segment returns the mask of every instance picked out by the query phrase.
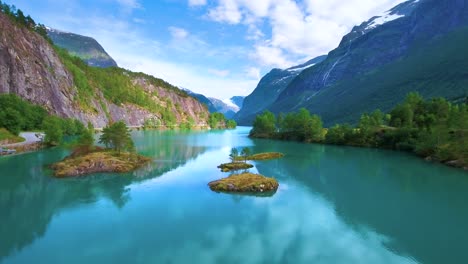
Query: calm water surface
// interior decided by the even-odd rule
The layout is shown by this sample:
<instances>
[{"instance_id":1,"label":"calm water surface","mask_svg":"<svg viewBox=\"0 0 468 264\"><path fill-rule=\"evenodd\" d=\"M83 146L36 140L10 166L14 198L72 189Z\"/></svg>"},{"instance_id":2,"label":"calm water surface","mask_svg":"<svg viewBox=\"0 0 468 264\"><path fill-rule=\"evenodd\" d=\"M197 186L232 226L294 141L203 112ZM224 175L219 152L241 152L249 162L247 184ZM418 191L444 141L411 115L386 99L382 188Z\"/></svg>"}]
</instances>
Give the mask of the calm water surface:
<instances>
[{"instance_id":1,"label":"calm water surface","mask_svg":"<svg viewBox=\"0 0 468 264\"><path fill-rule=\"evenodd\" d=\"M234 131L192 132L133 132L138 152L153 158L153 164L134 173L121 175L103 174L80 178L62 180L54 179L44 165L57 161L69 154L66 150L57 148L29 154L0 158L0 263L181 263L266 263L468 263L468 173L440 165L428 163L409 154L388 151L257 140L250 140L247 135L249 129L241 127ZM231 148L249 146L254 152L279 151L286 153L285 159L255 163L256 167L251 171L278 178L280 185L278 192L272 197L257 197L212 193L207 186L208 182L229 175L217 171L216 166L226 161Z\"/></svg>"}]
</instances>

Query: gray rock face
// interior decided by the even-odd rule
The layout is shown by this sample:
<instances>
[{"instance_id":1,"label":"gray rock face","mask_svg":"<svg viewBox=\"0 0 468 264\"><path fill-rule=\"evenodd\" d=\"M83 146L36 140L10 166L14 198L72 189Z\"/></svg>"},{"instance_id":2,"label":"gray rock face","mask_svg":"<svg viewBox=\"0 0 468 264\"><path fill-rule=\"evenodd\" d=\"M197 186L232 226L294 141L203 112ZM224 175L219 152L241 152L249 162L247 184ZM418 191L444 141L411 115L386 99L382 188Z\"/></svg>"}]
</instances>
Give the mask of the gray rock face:
<instances>
[{"instance_id":1,"label":"gray rock face","mask_svg":"<svg viewBox=\"0 0 468 264\"><path fill-rule=\"evenodd\" d=\"M76 101L77 93L72 74L65 67L51 45L41 36L11 22L9 18L0 13L0 93L13 93L33 103L43 106L51 113L63 117L77 118L85 123L89 121L96 127L103 127L111 120L115 121L122 120L131 126L139 126L143 125L144 120L149 118L160 119L160 114L151 112L138 106L130 104L123 104L118 106L107 101L98 89L91 103L93 111L84 111ZM209 115L208 111L202 104L192 97L182 95L171 90L153 86L149 81L139 77L133 80L140 88L148 92L156 92L158 96L153 99L165 106L165 100L171 101L178 121L181 122L190 116L198 125L206 125L206 120ZM107 108L108 113L102 108L100 101ZM175 109L176 104L180 109Z\"/></svg>"}]
</instances>

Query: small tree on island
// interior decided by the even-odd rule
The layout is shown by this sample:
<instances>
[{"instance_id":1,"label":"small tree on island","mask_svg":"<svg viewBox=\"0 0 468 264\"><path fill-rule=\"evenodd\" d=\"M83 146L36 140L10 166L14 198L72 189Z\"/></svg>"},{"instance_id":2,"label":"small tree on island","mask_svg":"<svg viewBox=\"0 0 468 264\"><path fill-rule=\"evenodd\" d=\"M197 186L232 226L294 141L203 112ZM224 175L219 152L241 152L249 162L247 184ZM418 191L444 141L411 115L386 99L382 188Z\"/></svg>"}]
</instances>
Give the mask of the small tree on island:
<instances>
[{"instance_id":1,"label":"small tree on island","mask_svg":"<svg viewBox=\"0 0 468 264\"><path fill-rule=\"evenodd\" d=\"M94 127L91 122L88 122L87 130L86 127L82 132L78 140L78 146L81 147L85 148L87 150L92 150L94 145Z\"/></svg>"},{"instance_id":2,"label":"small tree on island","mask_svg":"<svg viewBox=\"0 0 468 264\"><path fill-rule=\"evenodd\" d=\"M238 152L237 148L232 148L229 156L232 162L235 162L238 156L239 156L239 152Z\"/></svg>"},{"instance_id":3,"label":"small tree on island","mask_svg":"<svg viewBox=\"0 0 468 264\"><path fill-rule=\"evenodd\" d=\"M251 152L250 148L246 147L244 147L241 152L241 156L245 157L244 158L244 162L246 163L248 158L251 154Z\"/></svg>"},{"instance_id":4,"label":"small tree on island","mask_svg":"<svg viewBox=\"0 0 468 264\"><path fill-rule=\"evenodd\" d=\"M130 131L126 125L123 121L120 121L107 126L103 130L98 143L104 144L106 147L118 152L120 154L122 150L134 152L134 144L132 139L130 135Z\"/></svg>"}]
</instances>

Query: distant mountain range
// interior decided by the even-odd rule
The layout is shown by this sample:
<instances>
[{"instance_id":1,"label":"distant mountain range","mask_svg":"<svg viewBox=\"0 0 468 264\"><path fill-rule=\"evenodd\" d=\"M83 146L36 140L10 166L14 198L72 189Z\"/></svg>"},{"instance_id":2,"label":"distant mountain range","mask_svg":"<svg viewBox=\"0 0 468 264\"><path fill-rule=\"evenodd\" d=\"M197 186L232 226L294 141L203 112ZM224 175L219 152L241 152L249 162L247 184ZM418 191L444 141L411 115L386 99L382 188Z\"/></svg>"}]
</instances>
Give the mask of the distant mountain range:
<instances>
[{"instance_id":1,"label":"distant mountain range","mask_svg":"<svg viewBox=\"0 0 468 264\"><path fill-rule=\"evenodd\" d=\"M191 96L195 98L202 103L206 105L210 113L219 112L224 114L226 118L230 119L234 117L235 114L239 111L243 104L244 96L235 96L228 99L222 100L215 98L209 98L201 94L197 93L185 88L181 88Z\"/></svg>"},{"instance_id":2,"label":"distant mountain range","mask_svg":"<svg viewBox=\"0 0 468 264\"><path fill-rule=\"evenodd\" d=\"M47 28L47 34L54 44L69 51L73 55L78 57L85 61L89 66L105 68L108 67L117 67L117 64L114 60L95 39L89 37L67 32L62 31L50 28Z\"/></svg>"},{"instance_id":3,"label":"distant mountain range","mask_svg":"<svg viewBox=\"0 0 468 264\"><path fill-rule=\"evenodd\" d=\"M345 122L355 123L363 112L368 112L379 108L383 111L388 111L405 97L408 92L415 91L427 98L441 96L455 101L468 95L468 0L410 0L395 7L382 15L376 16L356 27L342 39L340 45L329 53L325 60L303 70L296 76L290 77L283 71L274 69L262 79L254 92L245 99L244 108L235 116L239 124L250 124L256 114L267 109L275 113L295 111L304 106L313 113L321 115L326 125Z\"/></svg>"},{"instance_id":4,"label":"distant mountain range","mask_svg":"<svg viewBox=\"0 0 468 264\"><path fill-rule=\"evenodd\" d=\"M253 121L256 115L261 113L269 106L278 99L278 97L290 83L293 79L299 75L302 71L319 63L326 59L325 55L310 60L303 64L286 69L278 69L276 68L272 70L262 78L254 91L248 96L244 100L243 106L239 112L233 117L239 124L251 124Z\"/></svg>"}]
</instances>

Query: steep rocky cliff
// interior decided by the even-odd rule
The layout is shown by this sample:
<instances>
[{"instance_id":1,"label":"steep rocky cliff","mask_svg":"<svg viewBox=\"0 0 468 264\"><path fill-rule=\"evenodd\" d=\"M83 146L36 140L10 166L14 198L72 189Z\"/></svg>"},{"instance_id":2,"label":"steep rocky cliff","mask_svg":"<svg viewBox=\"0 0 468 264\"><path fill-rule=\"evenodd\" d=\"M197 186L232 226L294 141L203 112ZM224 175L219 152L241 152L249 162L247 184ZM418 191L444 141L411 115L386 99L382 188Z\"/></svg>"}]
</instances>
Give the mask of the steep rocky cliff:
<instances>
[{"instance_id":1,"label":"steep rocky cliff","mask_svg":"<svg viewBox=\"0 0 468 264\"><path fill-rule=\"evenodd\" d=\"M13 21L8 17L0 13L0 93L15 93L31 102L45 107L50 113L65 117L73 117L85 122L90 121L97 127L103 127L110 121L124 120L129 126L141 126L146 119L164 120L165 116L170 114L174 122L179 123L191 121L198 125L205 126L209 115L208 110L199 101L176 88L158 79L142 74L135 74L122 69L116 69L112 72L101 69L86 68L74 59L75 65L60 55L49 42L39 35ZM107 82L105 86L99 80L108 73L117 79L126 81L130 90L126 93L145 99L146 104L130 103L137 100L123 100L112 99L114 95L112 83ZM116 89L115 93L122 93ZM85 97L86 104L82 103Z\"/></svg>"}]
</instances>

